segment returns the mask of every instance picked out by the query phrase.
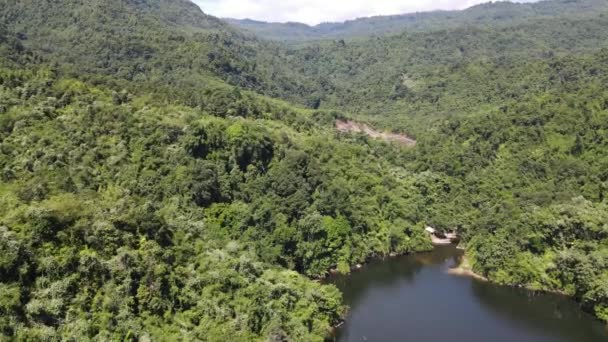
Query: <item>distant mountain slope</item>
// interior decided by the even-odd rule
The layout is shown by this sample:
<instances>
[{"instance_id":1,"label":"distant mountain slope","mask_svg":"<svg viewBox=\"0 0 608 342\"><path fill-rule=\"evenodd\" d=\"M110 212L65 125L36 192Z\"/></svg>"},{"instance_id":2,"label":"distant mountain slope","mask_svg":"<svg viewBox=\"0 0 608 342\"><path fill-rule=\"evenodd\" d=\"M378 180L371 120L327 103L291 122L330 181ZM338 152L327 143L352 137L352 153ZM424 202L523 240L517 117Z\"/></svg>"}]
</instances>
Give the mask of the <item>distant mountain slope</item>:
<instances>
[{"instance_id":1,"label":"distant mountain slope","mask_svg":"<svg viewBox=\"0 0 608 342\"><path fill-rule=\"evenodd\" d=\"M374 117L384 123L383 127L405 131L415 136L427 130L432 119L440 119L452 115L465 115L471 111L471 107L500 102L527 91L519 86L524 84L542 87L545 80L533 80L534 74L517 74L512 71L517 65L550 60L556 56L577 55L608 46L608 16L600 14L586 19L565 19L559 18L536 20L506 27L463 27L432 32L417 32L378 38L345 42L327 41L306 44L295 49L294 56L299 59L297 71L305 74L314 79L328 79L331 85L319 98L320 108L339 108L358 116Z\"/></svg>"},{"instance_id":2,"label":"distant mountain slope","mask_svg":"<svg viewBox=\"0 0 608 342\"><path fill-rule=\"evenodd\" d=\"M3 0L4 5L0 7L0 22L6 23L8 29L21 38L24 46L41 53L74 76L93 75L97 78L110 77L141 83L180 87L190 90L201 89L218 80L276 97L288 98L294 102L306 102L305 96L292 96L288 94L314 93L312 83L292 76L288 63L277 62L282 50L270 43L262 41L231 27L218 19L203 13L198 7L188 0L116 0L94 1L67 0L63 1Z\"/></svg>"},{"instance_id":3,"label":"distant mountain slope","mask_svg":"<svg viewBox=\"0 0 608 342\"><path fill-rule=\"evenodd\" d=\"M498 283L568 294L605 322L608 318L608 48L608 18L605 1L557 1L521 7L507 4L479 6L463 13L480 10L493 25L470 25L470 21L450 27L355 40L326 40L294 46L258 39L205 14L186 0L0 0L0 341L137 341L325 341L330 327L339 323L345 309L337 289L307 280L335 271L344 273L371 258L430 249L424 226L458 231L474 271ZM335 127L387 138L416 139L415 147L377 141L365 135L335 132ZM309 105L316 110L306 110L255 92ZM563 16L550 14L557 8L572 8ZM526 18L517 11L531 8L537 13Z\"/></svg>"},{"instance_id":4,"label":"distant mountain slope","mask_svg":"<svg viewBox=\"0 0 608 342\"><path fill-rule=\"evenodd\" d=\"M59 2L24 0L4 0L6 6L0 6L0 19L12 33L19 37L22 45L52 61L69 75L98 82L123 80L156 92L171 91L193 105L198 104L204 90L226 83L314 108L347 108L355 112L377 112L378 107L403 97L403 87L398 79L405 74L421 74L440 65L450 65L478 59L522 55L536 57L561 51L577 51L602 46L605 42L605 18L600 15L608 2L595 0L555 1L524 5L505 3L481 5L462 12L426 13L421 23L440 21L438 15L452 15L454 24L471 22L475 17L478 22L505 22L501 27L462 25L436 31L422 31L345 43L328 41L306 44L295 49L279 43L259 39L204 13L189 0L117 0L95 1L66 0ZM574 8L566 19L551 15ZM384 32L381 26L373 26L378 35ZM371 18L370 21L384 22L383 18Z\"/></svg>"},{"instance_id":5,"label":"distant mountain slope","mask_svg":"<svg viewBox=\"0 0 608 342\"><path fill-rule=\"evenodd\" d=\"M543 1L536 3L526 3L496 2L477 5L463 11L439 11L387 16L380 16L350 20L343 23L324 23L314 26L298 23L269 23L248 19L241 20L233 19L224 19L230 24L249 31L266 39L286 41L301 41L327 39L341 39L392 34L400 33L404 31L424 31L450 28L465 25L510 25L520 23L532 18L536 19L566 16L571 17L593 15L599 11L608 10L608 2L603 0L559 0L555 1Z\"/></svg>"},{"instance_id":6,"label":"distant mountain slope","mask_svg":"<svg viewBox=\"0 0 608 342\"><path fill-rule=\"evenodd\" d=\"M339 323L345 311L337 288L312 282L308 277L321 276L337 264L344 273L369 255L417 251L431 247L420 225L403 225L411 211L398 209L397 198L412 194L404 180L393 175L395 168L382 156L399 147L336 135L332 126L335 113L303 110L211 79L221 90L202 90L193 106L186 105L180 89L166 93L167 86L158 84L153 93L118 87L138 85L108 75L85 82L62 75L61 54L39 55L28 50L17 37L0 25L0 340L35 341L83 340L238 341L325 341L331 327ZM357 198L367 205L343 200L336 204L333 196L338 191L343 198ZM382 205L373 204L380 195L384 196ZM362 193L366 185L374 189Z\"/></svg>"}]
</instances>

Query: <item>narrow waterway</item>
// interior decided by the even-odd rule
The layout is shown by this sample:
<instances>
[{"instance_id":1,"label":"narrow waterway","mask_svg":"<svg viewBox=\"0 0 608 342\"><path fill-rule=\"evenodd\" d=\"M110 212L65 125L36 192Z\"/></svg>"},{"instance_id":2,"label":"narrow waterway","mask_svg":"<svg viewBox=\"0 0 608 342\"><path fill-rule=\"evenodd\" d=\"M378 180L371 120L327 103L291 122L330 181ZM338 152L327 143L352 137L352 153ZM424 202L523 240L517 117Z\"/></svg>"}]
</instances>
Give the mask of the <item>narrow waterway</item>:
<instances>
[{"instance_id":1,"label":"narrow waterway","mask_svg":"<svg viewBox=\"0 0 608 342\"><path fill-rule=\"evenodd\" d=\"M535 342L575 342L608 341L608 331L604 325L579 309L576 303L560 295L535 293L527 290L499 286L466 277L450 275L445 271L457 264L462 252L451 246L436 247L433 252L377 261L365 265L363 269L347 276L335 276L327 280L343 290L345 302L351 307L346 323L337 331L336 341L371 341L376 342L389 341L442 342L446 341Z\"/></svg>"}]
</instances>

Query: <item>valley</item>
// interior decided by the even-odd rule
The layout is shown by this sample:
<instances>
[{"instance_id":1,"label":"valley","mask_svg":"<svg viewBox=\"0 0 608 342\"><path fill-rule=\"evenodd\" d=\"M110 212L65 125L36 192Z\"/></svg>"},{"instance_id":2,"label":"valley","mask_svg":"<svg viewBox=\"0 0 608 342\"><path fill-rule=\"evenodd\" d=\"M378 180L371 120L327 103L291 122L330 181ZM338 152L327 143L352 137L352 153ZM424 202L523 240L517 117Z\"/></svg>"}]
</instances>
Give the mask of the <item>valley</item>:
<instances>
[{"instance_id":1,"label":"valley","mask_svg":"<svg viewBox=\"0 0 608 342\"><path fill-rule=\"evenodd\" d=\"M608 10L605 0L549 0L523 4L502 2L478 5L462 11L444 11L362 19L316 27L218 19L187 0L0 0L0 340L31 341L79 340L112 341L323 341L333 339L331 328L346 320L348 329L341 341L369 335L369 326L385 324L385 336L443 341L447 335L426 335L439 312L455 316L452 328L467 339L594 340L604 339L608 312ZM441 273L456 253L465 253L470 271L488 280L487 284ZM427 295L426 288L415 288L416 279L447 293L464 312L439 309L444 301L416 301ZM435 248L424 227L458 234L461 252ZM356 301L367 301L370 294L378 294L369 311L393 303L397 312L370 318ZM463 329L466 318L488 322L488 330ZM337 281L317 282L332 270ZM403 255L382 265L372 261ZM408 317L401 327L395 318ZM359 263L362 272L350 272ZM537 293L562 293L559 297Z\"/></svg>"}]
</instances>

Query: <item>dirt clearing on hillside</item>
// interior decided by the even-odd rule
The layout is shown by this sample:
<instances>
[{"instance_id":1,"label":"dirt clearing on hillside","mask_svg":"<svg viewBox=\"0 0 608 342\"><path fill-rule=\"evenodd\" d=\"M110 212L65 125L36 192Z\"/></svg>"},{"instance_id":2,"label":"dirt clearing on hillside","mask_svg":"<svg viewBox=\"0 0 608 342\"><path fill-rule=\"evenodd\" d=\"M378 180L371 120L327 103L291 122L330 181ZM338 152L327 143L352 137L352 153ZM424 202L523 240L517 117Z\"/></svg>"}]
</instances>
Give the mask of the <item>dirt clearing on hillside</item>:
<instances>
[{"instance_id":1,"label":"dirt clearing on hillside","mask_svg":"<svg viewBox=\"0 0 608 342\"><path fill-rule=\"evenodd\" d=\"M366 124L359 123L349 120L337 120L335 124L336 129L341 132L350 133L363 133L375 139L380 139L385 141L396 142L404 145L411 146L416 145L416 141L410 137L404 134L400 134L388 132L384 132L378 131L372 128Z\"/></svg>"}]
</instances>

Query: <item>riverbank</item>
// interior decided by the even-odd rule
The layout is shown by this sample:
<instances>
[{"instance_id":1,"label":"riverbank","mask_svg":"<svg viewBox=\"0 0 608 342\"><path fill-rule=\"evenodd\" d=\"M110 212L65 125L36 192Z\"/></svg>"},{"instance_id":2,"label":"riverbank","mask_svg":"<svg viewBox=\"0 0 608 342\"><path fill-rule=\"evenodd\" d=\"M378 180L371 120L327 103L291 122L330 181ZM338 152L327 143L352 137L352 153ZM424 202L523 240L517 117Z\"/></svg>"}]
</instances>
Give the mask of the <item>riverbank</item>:
<instances>
[{"instance_id":1,"label":"riverbank","mask_svg":"<svg viewBox=\"0 0 608 342\"><path fill-rule=\"evenodd\" d=\"M603 325L588 315L581 313L579 307L566 297L547 294L533 294L521 289L516 290L490 282L471 280L446 274L446 270L455 266L461 266L461 270L470 270L473 259L463 260L463 252L454 246L438 246L428 253L413 253L408 256L370 260L360 271L347 275L337 275L329 278L328 283L335 285L343 294L343 301L349 308L342 320L336 322L329 339L341 342L372 341L442 341L446 340L467 341L480 341L490 336L500 336L501 340L554 341L557 337L567 341L606 341L607 335ZM437 321L442 321L442 329L437 329ZM467 272L462 272L458 275L473 276Z\"/></svg>"},{"instance_id":2,"label":"riverbank","mask_svg":"<svg viewBox=\"0 0 608 342\"><path fill-rule=\"evenodd\" d=\"M497 283L473 271L472 266L469 259L465 256L463 256L459 265L453 268L448 269L447 273L451 275L468 277L476 279L481 281L488 282L501 286L513 287L518 288L522 288L532 292L545 293L559 295L566 297L573 300L572 296L561 290L553 289L549 289L537 288L524 284L512 284L508 285L502 284Z\"/></svg>"},{"instance_id":3,"label":"riverbank","mask_svg":"<svg viewBox=\"0 0 608 342\"><path fill-rule=\"evenodd\" d=\"M433 234L431 234L430 237L431 237L431 241L434 246L449 245L451 245L455 243L449 238L440 238Z\"/></svg>"},{"instance_id":4,"label":"riverbank","mask_svg":"<svg viewBox=\"0 0 608 342\"><path fill-rule=\"evenodd\" d=\"M447 273L451 275L470 277L482 281L487 282L490 280L483 276L478 274L473 271L472 266L470 262L466 257L467 256L462 256L460 263L457 267L452 268L448 269Z\"/></svg>"},{"instance_id":5,"label":"riverbank","mask_svg":"<svg viewBox=\"0 0 608 342\"><path fill-rule=\"evenodd\" d=\"M314 276L310 278L314 281L321 282L333 276L346 275L362 270L370 261L377 260L384 260L388 258L395 258L423 253L427 253L433 251L436 246L449 245L453 245L453 242L449 243L436 244L431 241L431 245L427 247L427 246L417 250L406 252L390 252L387 254L375 254L367 256L363 262L348 266L349 272L342 272L338 269L337 265L335 265L329 269L322 275Z\"/></svg>"}]
</instances>

